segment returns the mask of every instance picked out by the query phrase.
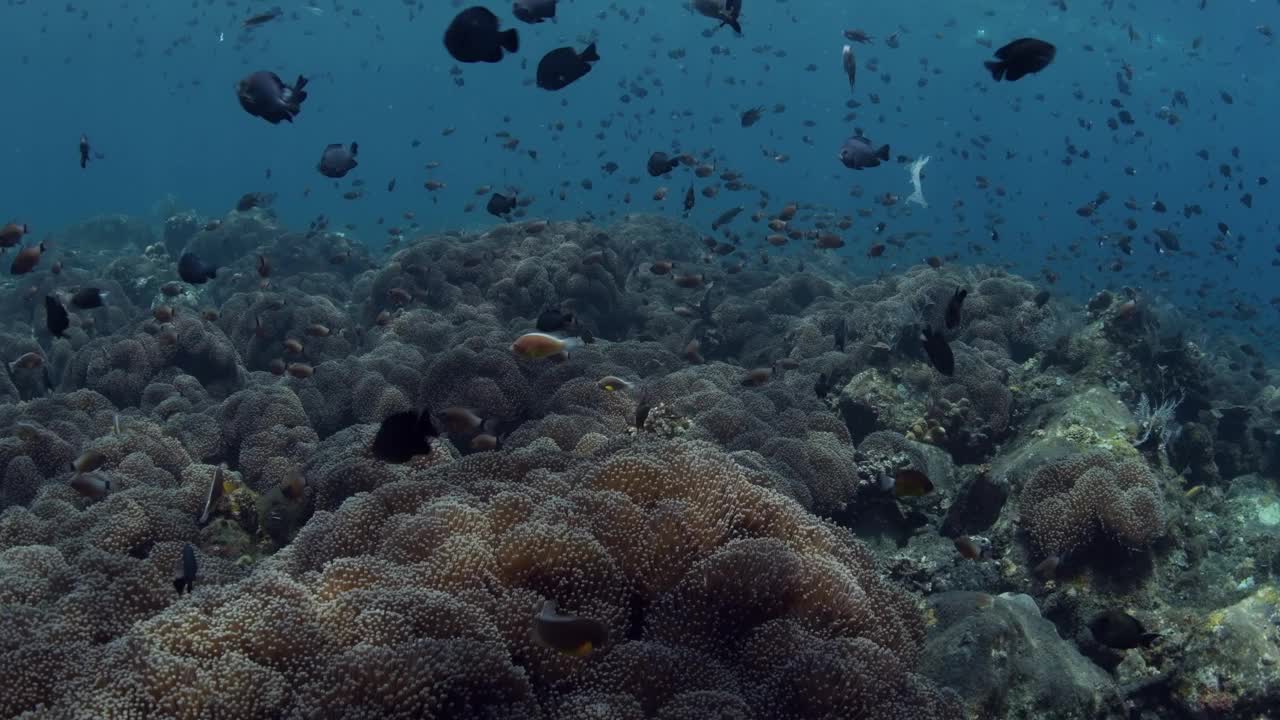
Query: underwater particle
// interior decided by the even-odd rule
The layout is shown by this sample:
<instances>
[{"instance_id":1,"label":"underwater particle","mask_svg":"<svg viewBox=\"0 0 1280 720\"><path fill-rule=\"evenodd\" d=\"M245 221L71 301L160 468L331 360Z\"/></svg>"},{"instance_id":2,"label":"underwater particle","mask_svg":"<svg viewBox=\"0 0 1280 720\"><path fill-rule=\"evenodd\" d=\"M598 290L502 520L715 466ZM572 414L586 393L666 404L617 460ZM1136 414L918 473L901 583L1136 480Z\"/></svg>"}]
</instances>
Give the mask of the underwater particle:
<instances>
[{"instance_id":1,"label":"underwater particle","mask_svg":"<svg viewBox=\"0 0 1280 720\"><path fill-rule=\"evenodd\" d=\"M352 142L349 149L340 144L331 144L327 145L317 166L318 171L324 176L335 179L342 178L358 165L357 157L358 151L358 142Z\"/></svg>"},{"instance_id":2,"label":"underwater particle","mask_svg":"<svg viewBox=\"0 0 1280 720\"><path fill-rule=\"evenodd\" d=\"M378 459L388 463L398 464L407 462L415 456L431 454L432 449L431 438L439 436L429 408L425 408L420 412L411 410L392 414L382 421L370 447L371 453Z\"/></svg>"},{"instance_id":3,"label":"underwater particle","mask_svg":"<svg viewBox=\"0 0 1280 720\"><path fill-rule=\"evenodd\" d=\"M580 53L569 47L561 47L548 52L539 62L536 73L536 83L538 87L551 91L560 90L585 76L600 59L594 41Z\"/></svg>"},{"instance_id":4,"label":"underwater particle","mask_svg":"<svg viewBox=\"0 0 1280 720\"><path fill-rule=\"evenodd\" d=\"M948 302L945 315L945 325L947 329L954 329L959 326L962 318L962 306L963 302L967 296L967 289L962 288L958 288Z\"/></svg>"},{"instance_id":5,"label":"underwater particle","mask_svg":"<svg viewBox=\"0 0 1280 720\"><path fill-rule=\"evenodd\" d=\"M209 280L216 278L217 269L207 265L194 253L188 252L180 256L177 267L179 277L185 282L195 285L204 284Z\"/></svg>"},{"instance_id":6,"label":"underwater particle","mask_svg":"<svg viewBox=\"0 0 1280 720\"><path fill-rule=\"evenodd\" d=\"M914 203L923 207L927 208L928 204L923 195L921 175L923 168L931 161L931 156L926 155L917 158L909 167L908 171L910 175L913 191L906 201L908 203Z\"/></svg>"},{"instance_id":7,"label":"underwater particle","mask_svg":"<svg viewBox=\"0 0 1280 720\"><path fill-rule=\"evenodd\" d=\"M107 476L101 473L94 472L92 473L78 473L72 477L70 484L71 488L81 495L92 500L101 500L111 491L111 481Z\"/></svg>"},{"instance_id":8,"label":"underwater particle","mask_svg":"<svg viewBox=\"0 0 1280 720\"><path fill-rule=\"evenodd\" d=\"M68 311L54 295L46 295L45 299L46 319L46 326L50 334L55 337L61 337L70 326Z\"/></svg>"},{"instance_id":9,"label":"underwater particle","mask_svg":"<svg viewBox=\"0 0 1280 720\"><path fill-rule=\"evenodd\" d=\"M461 11L449 24L444 35L443 41L447 51L456 60L463 63L476 63L480 62L497 63L504 57L503 49L513 54L519 50L518 32L514 29L499 31L499 18L485 7L475 6Z\"/></svg>"},{"instance_id":10,"label":"underwater particle","mask_svg":"<svg viewBox=\"0 0 1280 720\"><path fill-rule=\"evenodd\" d=\"M72 306L78 309L91 309L102 307L109 293L101 291L99 288L89 287L78 289L72 296L70 301Z\"/></svg>"},{"instance_id":11,"label":"underwater particle","mask_svg":"<svg viewBox=\"0 0 1280 720\"><path fill-rule=\"evenodd\" d=\"M895 473L893 486L895 497L921 497L933 491L934 485L925 473L911 468L901 468Z\"/></svg>"},{"instance_id":12,"label":"underwater particle","mask_svg":"<svg viewBox=\"0 0 1280 720\"><path fill-rule=\"evenodd\" d=\"M237 86L237 97L243 109L251 115L262 118L273 124L278 124L282 119L292 123L294 117L300 113L302 104L309 95L304 89L309 80L300 74L292 86L285 84L275 73L268 71L257 71L240 80Z\"/></svg>"},{"instance_id":13,"label":"underwater particle","mask_svg":"<svg viewBox=\"0 0 1280 720\"><path fill-rule=\"evenodd\" d=\"M556 16L556 0L514 0L513 13L517 19L530 24L537 24Z\"/></svg>"},{"instance_id":14,"label":"underwater particle","mask_svg":"<svg viewBox=\"0 0 1280 720\"><path fill-rule=\"evenodd\" d=\"M984 62L984 66L988 69L995 81L1003 80L1012 82L1032 73L1038 73L1052 63L1056 54L1056 49L1054 45L1035 38L1020 38L998 49L995 53L997 60Z\"/></svg>"},{"instance_id":15,"label":"underwater particle","mask_svg":"<svg viewBox=\"0 0 1280 720\"><path fill-rule=\"evenodd\" d=\"M559 356L567 357L569 350L578 347L582 342L576 338L564 338L541 332L524 333L511 344L511 351L524 358L536 360Z\"/></svg>"},{"instance_id":16,"label":"underwater particle","mask_svg":"<svg viewBox=\"0 0 1280 720\"><path fill-rule=\"evenodd\" d=\"M224 493L224 480L222 467L219 465L215 471L206 494L206 499L203 510L198 520L198 525L203 526L209 522L218 502Z\"/></svg>"},{"instance_id":17,"label":"underwater particle","mask_svg":"<svg viewBox=\"0 0 1280 720\"><path fill-rule=\"evenodd\" d=\"M890 148L887 144L874 149L871 141L858 133L845 140L838 154L838 158L846 168L858 170L879 166L881 162L889 160Z\"/></svg>"},{"instance_id":18,"label":"underwater particle","mask_svg":"<svg viewBox=\"0 0 1280 720\"><path fill-rule=\"evenodd\" d=\"M954 375L955 365L954 355L945 338L940 331L935 331L926 326L922 329L921 338L922 343L931 365L942 374L948 376Z\"/></svg>"},{"instance_id":19,"label":"underwater particle","mask_svg":"<svg viewBox=\"0 0 1280 720\"><path fill-rule=\"evenodd\" d=\"M10 272L14 275L18 275L25 274L32 271L38 263L45 249L43 241L37 245L24 248L16 254L11 264Z\"/></svg>"},{"instance_id":20,"label":"underwater particle","mask_svg":"<svg viewBox=\"0 0 1280 720\"><path fill-rule=\"evenodd\" d=\"M532 636L540 645L559 652L577 657L584 657L608 643L608 627L603 623L596 619L560 613L555 600L546 600L533 621Z\"/></svg>"},{"instance_id":21,"label":"underwater particle","mask_svg":"<svg viewBox=\"0 0 1280 720\"><path fill-rule=\"evenodd\" d=\"M184 543L174 576L173 585L178 594L182 595L184 591L190 593L198 573L198 566L193 546L189 543Z\"/></svg>"}]
</instances>

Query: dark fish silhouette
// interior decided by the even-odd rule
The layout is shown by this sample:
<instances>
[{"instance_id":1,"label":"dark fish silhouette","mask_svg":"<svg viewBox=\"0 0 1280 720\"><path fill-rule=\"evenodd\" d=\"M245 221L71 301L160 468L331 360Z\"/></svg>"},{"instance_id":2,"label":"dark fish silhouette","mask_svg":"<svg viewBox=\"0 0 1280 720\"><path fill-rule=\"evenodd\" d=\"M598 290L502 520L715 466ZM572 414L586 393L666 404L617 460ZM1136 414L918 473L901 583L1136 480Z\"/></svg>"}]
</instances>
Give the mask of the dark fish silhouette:
<instances>
[{"instance_id":1,"label":"dark fish silhouette","mask_svg":"<svg viewBox=\"0 0 1280 720\"><path fill-rule=\"evenodd\" d=\"M514 0L513 13L517 19L530 24L536 24L555 17L557 0Z\"/></svg>"},{"instance_id":2,"label":"dark fish silhouette","mask_svg":"<svg viewBox=\"0 0 1280 720\"><path fill-rule=\"evenodd\" d=\"M517 200L515 194L509 197L499 193L494 193L486 204L486 211L495 216L509 220L511 214L517 205Z\"/></svg>"},{"instance_id":3,"label":"dark fish silhouette","mask_svg":"<svg viewBox=\"0 0 1280 720\"><path fill-rule=\"evenodd\" d=\"M1159 635L1146 632L1142 624L1127 612L1113 609L1101 613L1090 622L1089 627L1096 640L1106 646L1118 649L1130 649L1149 643Z\"/></svg>"},{"instance_id":4,"label":"dark fish silhouette","mask_svg":"<svg viewBox=\"0 0 1280 720\"><path fill-rule=\"evenodd\" d=\"M544 311L538 318L536 323L536 327L538 331L546 333L552 333L560 331L573 324L574 316L572 312L563 311L557 307L551 307Z\"/></svg>"},{"instance_id":5,"label":"dark fish silhouette","mask_svg":"<svg viewBox=\"0 0 1280 720\"><path fill-rule=\"evenodd\" d=\"M1004 80L1012 82L1032 73L1037 73L1047 67L1054 59L1056 51L1055 45L1033 38L1020 38L998 49L994 54L998 60L984 62L984 66L990 71L993 79L997 81Z\"/></svg>"},{"instance_id":6,"label":"dark fish silhouette","mask_svg":"<svg viewBox=\"0 0 1280 720\"><path fill-rule=\"evenodd\" d=\"M69 316L67 311L60 301L55 297L51 295L46 295L45 299L46 317L46 326L51 335L55 337L62 337L64 333L69 327Z\"/></svg>"},{"instance_id":7,"label":"dark fish silhouette","mask_svg":"<svg viewBox=\"0 0 1280 720\"><path fill-rule=\"evenodd\" d=\"M499 18L484 7L475 6L462 11L451 22L447 28L444 37L444 43L448 52L455 60L465 63L487 62L496 63L502 60L505 51L513 53L519 50L518 32L514 29L503 31L499 31Z\"/></svg>"},{"instance_id":8,"label":"dark fish silhouette","mask_svg":"<svg viewBox=\"0 0 1280 720\"><path fill-rule=\"evenodd\" d=\"M198 566L193 546L189 543L185 543L178 563L173 582L176 591L180 596L184 591L190 593L198 572Z\"/></svg>"},{"instance_id":9,"label":"dark fish silhouette","mask_svg":"<svg viewBox=\"0 0 1280 720\"><path fill-rule=\"evenodd\" d=\"M673 170L680 165L680 159L670 157L664 152L659 151L652 153L647 163L647 171L649 175L655 177L663 175Z\"/></svg>"},{"instance_id":10,"label":"dark fish silhouette","mask_svg":"<svg viewBox=\"0 0 1280 720\"><path fill-rule=\"evenodd\" d=\"M373 455L384 462L397 464L406 462L416 455L429 455L432 450L431 438L438 437L438 432L432 419L432 414L429 407L420 412L408 411L393 414L383 420L370 448Z\"/></svg>"},{"instance_id":11,"label":"dark fish silhouette","mask_svg":"<svg viewBox=\"0 0 1280 720\"><path fill-rule=\"evenodd\" d=\"M84 287L72 294L71 301L72 306L78 309L91 309L103 307L105 298L110 294L93 287Z\"/></svg>"},{"instance_id":12,"label":"dark fish silhouette","mask_svg":"<svg viewBox=\"0 0 1280 720\"><path fill-rule=\"evenodd\" d=\"M267 71L257 71L240 80L237 86L237 95L242 108L250 114L264 119L273 124L278 124L282 119L292 123L294 117L300 113L302 103L307 99L308 94L304 89L308 81L300 74L292 86L284 84L275 73Z\"/></svg>"},{"instance_id":13,"label":"dark fish silhouette","mask_svg":"<svg viewBox=\"0 0 1280 720\"><path fill-rule=\"evenodd\" d=\"M82 169L86 169L90 156L90 145L86 134L81 134L79 142L80 166Z\"/></svg>"},{"instance_id":14,"label":"dark fish silhouette","mask_svg":"<svg viewBox=\"0 0 1280 720\"><path fill-rule=\"evenodd\" d=\"M580 53L569 47L563 47L550 51L541 60L537 68L536 83L538 87L548 90L560 90L586 75L592 68L591 64L600 60L595 43L591 43Z\"/></svg>"},{"instance_id":15,"label":"dark fish silhouette","mask_svg":"<svg viewBox=\"0 0 1280 720\"><path fill-rule=\"evenodd\" d=\"M180 256L178 263L178 274L183 281L192 284L203 284L210 279L216 278L216 269L205 264L193 253L188 252Z\"/></svg>"},{"instance_id":16,"label":"dark fish silhouette","mask_svg":"<svg viewBox=\"0 0 1280 720\"><path fill-rule=\"evenodd\" d=\"M327 145L317 166L320 173L331 178L342 178L351 170L358 166L357 156L358 152L358 143L352 142L349 149L340 144L331 144Z\"/></svg>"},{"instance_id":17,"label":"dark fish silhouette","mask_svg":"<svg viewBox=\"0 0 1280 720\"><path fill-rule=\"evenodd\" d=\"M954 355L945 338L940 331L935 331L928 327L922 329L921 340L930 363L942 374L946 376L954 376L955 368Z\"/></svg>"},{"instance_id":18,"label":"dark fish silhouette","mask_svg":"<svg viewBox=\"0 0 1280 720\"><path fill-rule=\"evenodd\" d=\"M848 168L858 170L866 168L879 166L881 162L889 160L890 148L887 144L877 148L873 147L871 141L860 135L854 135L846 140L839 152L839 160Z\"/></svg>"},{"instance_id":19,"label":"dark fish silhouette","mask_svg":"<svg viewBox=\"0 0 1280 720\"><path fill-rule=\"evenodd\" d=\"M946 307L945 322L946 329L955 329L960 325L962 314L962 304L967 295L967 290L963 288L958 288L950 299Z\"/></svg>"}]
</instances>

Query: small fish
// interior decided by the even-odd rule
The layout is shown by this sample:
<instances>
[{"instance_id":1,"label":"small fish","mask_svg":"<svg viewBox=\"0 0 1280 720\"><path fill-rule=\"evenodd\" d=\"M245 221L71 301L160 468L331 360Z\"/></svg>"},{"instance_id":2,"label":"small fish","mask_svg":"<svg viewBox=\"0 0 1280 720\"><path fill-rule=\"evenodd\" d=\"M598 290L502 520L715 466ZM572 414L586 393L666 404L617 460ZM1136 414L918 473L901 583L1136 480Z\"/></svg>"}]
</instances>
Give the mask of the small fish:
<instances>
[{"instance_id":1,"label":"small fish","mask_svg":"<svg viewBox=\"0 0 1280 720\"><path fill-rule=\"evenodd\" d=\"M72 468L75 472L82 473L90 473L100 468L105 465L108 459L106 455L98 450L90 449L85 451L72 462Z\"/></svg>"},{"instance_id":2,"label":"small fish","mask_svg":"<svg viewBox=\"0 0 1280 720\"><path fill-rule=\"evenodd\" d=\"M553 91L562 89L585 76L600 59L594 41L580 53L569 47L561 47L548 52L539 62L536 73L536 85L543 89Z\"/></svg>"},{"instance_id":3,"label":"small fish","mask_svg":"<svg viewBox=\"0 0 1280 720\"><path fill-rule=\"evenodd\" d=\"M1050 555L1039 563L1033 569L1033 574L1044 581L1051 580L1055 578L1062 559L1057 555Z\"/></svg>"},{"instance_id":4,"label":"small fish","mask_svg":"<svg viewBox=\"0 0 1280 720\"><path fill-rule=\"evenodd\" d=\"M78 290L72 295L70 301L72 306L78 309L92 309L104 306L104 300L108 297L109 293L93 287L86 287Z\"/></svg>"},{"instance_id":5,"label":"small fish","mask_svg":"<svg viewBox=\"0 0 1280 720\"><path fill-rule=\"evenodd\" d=\"M597 383L598 387L608 392L614 392L620 390L628 390L635 386L634 384L616 376L611 375L601 378Z\"/></svg>"},{"instance_id":6,"label":"small fish","mask_svg":"<svg viewBox=\"0 0 1280 720\"><path fill-rule=\"evenodd\" d=\"M85 134L81 134L79 141L80 168L86 169L89 161L91 152L89 140Z\"/></svg>"},{"instance_id":7,"label":"small fish","mask_svg":"<svg viewBox=\"0 0 1280 720\"><path fill-rule=\"evenodd\" d=\"M1035 38L1020 38L998 49L995 53L997 60L983 62L996 82L1003 80L1013 82L1029 74L1038 73L1052 63L1056 54L1056 49L1054 45Z\"/></svg>"},{"instance_id":8,"label":"small fish","mask_svg":"<svg viewBox=\"0 0 1280 720\"><path fill-rule=\"evenodd\" d=\"M850 90L854 89L856 81L856 58L852 46L845 44L842 50L842 63L843 69L848 78Z\"/></svg>"},{"instance_id":9,"label":"small fish","mask_svg":"<svg viewBox=\"0 0 1280 720\"><path fill-rule=\"evenodd\" d=\"M198 525L203 526L209 522L213 513L216 509L218 503L224 492L224 479L222 466L220 464L215 471L206 494L206 501L202 512L198 520Z\"/></svg>"},{"instance_id":10,"label":"small fish","mask_svg":"<svg viewBox=\"0 0 1280 720\"><path fill-rule=\"evenodd\" d=\"M1115 649L1131 649L1147 644L1158 638L1158 634L1146 632L1141 622L1128 613L1121 610L1113 609L1102 612L1090 621L1089 627L1095 639L1102 644Z\"/></svg>"},{"instance_id":11,"label":"small fish","mask_svg":"<svg viewBox=\"0 0 1280 720\"><path fill-rule=\"evenodd\" d=\"M538 331L545 333L551 333L558 332L573 325L574 319L574 313L562 310L558 307L550 307L544 311L537 319L535 326Z\"/></svg>"},{"instance_id":12,"label":"small fish","mask_svg":"<svg viewBox=\"0 0 1280 720\"><path fill-rule=\"evenodd\" d=\"M508 196L495 192L490 198L486 205L486 211L495 216L506 220L510 220L510 214L514 211L518 204L516 195Z\"/></svg>"},{"instance_id":13,"label":"small fish","mask_svg":"<svg viewBox=\"0 0 1280 720\"><path fill-rule=\"evenodd\" d=\"M679 156L673 157L664 152L658 151L651 154L646 164L646 169L649 175L653 177L657 177L668 173L672 171L680 165L681 161Z\"/></svg>"},{"instance_id":14,"label":"small fish","mask_svg":"<svg viewBox=\"0 0 1280 720\"><path fill-rule=\"evenodd\" d=\"M449 407L442 412L446 431L452 435L464 435L476 432L483 426L484 422L482 418L470 409L463 407Z\"/></svg>"},{"instance_id":15,"label":"small fish","mask_svg":"<svg viewBox=\"0 0 1280 720\"><path fill-rule=\"evenodd\" d=\"M485 7L475 6L462 11L449 23L444 36L444 45L451 56L460 63L496 63L501 61L504 56L504 51L515 54L519 48L518 32L514 29L503 31L499 30L499 18Z\"/></svg>"},{"instance_id":16,"label":"small fish","mask_svg":"<svg viewBox=\"0 0 1280 720\"><path fill-rule=\"evenodd\" d=\"M554 600L546 600L533 622L533 637L540 645L559 652L577 657L584 657L608 643L608 626L596 619L560 613Z\"/></svg>"},{"instance_id":17,"label":"small fish","mask_svg":"<svg viewBox=\"0 0 1280 720\"><path fill-rule=\"evenodd\" d=\"M27 224L9 223L0 228L0 247L6 248L15 246L21 241L24 236L30 232Z\"/></svg>"},{"instance_id":18,"label":"small fish","mask_svg":"<svg viewBox=\"0 0 1280 720\"><path fill-rule=\"evenodd\" d=\"M955 366L954 355L944 336L939 331L935 331L928 327L924 327L921 334L921 341L930 362L940 373L946 376L954 376Z\"/></svg>"},{"instance_id":19,"label":"small fish","mask_svg":"<svg viewBox=\"0 0 1280 720\"><path fill-rule=\"evenodd\" d=\"M567 357L569 350L578 347L582 344L579 339L570 337L562 337L540 332L525 333L515 340L511 346L512 352L527 359L536 360L560 356Z\"/></svg>"},{"instance_id":20,"label":"small fish","mask_svg":"<svg viewBox=\"0 0 1280 720\"><path fill-rule=\"evenodd\" d=\"M490 433L481 433L474 436L468 444L468 448L473 451L480 452L486 452L498 449L498 438Z\"/></svg>"},{"instance_id":21,"label":"small fish","mask_svg":"<svg viewBox=\"0 0 1280 720\"><path fill-rule=\"evenodd\" d=\"M258 259L257 271L260 277L264 278L269 278L271 274L271 267L270 263L265 256L259 254Z\"/></svg>"},{"instance_id":22,"label":"small fish","mask_svg":"<svg viewBox=\"0 0 1280 720\"><path fill-rule=\"evenodd\" d=\"M14 275L18 275L25 274L32 271L38 263L45 249L43 241L37 245L24 248L16 254L11 264L10 272Z\"/></svg>"},{"instance_id":23,"label":"small fish","mask_svg":"<svg viewBox=\"0 0 1280 720\"><path fill-rule=\"evenodd\" d=\"M290 376L301 379L310 378L314 373L314 369L311 365L304 363L297 362L288 364L286 371Z\"/></svg>"},{"instance_id":24,"label":"small fish","mask_svg":"<svg viewBox=\"0 0 1280 720\"><path fill-rule=\"evenodd\" d=\"M977 560L981 559L982 553L982 548L970 538L966 536L960 536L953 539L953 544L961 556L970 560Z\"/></svg>"},{"instance_id":25,"label":"small fish","mask_svg":"<svg viewBox=\"0 0 1280 720\"><path fill-rule=\"evenodd\" d=\"M81 495L93 500L101 500L111 491L111 480L103 474L94 472L85 474L78 473L71 478L70 486Z\"/></svg>"},{"instance_id":26,"label":"small fish","mask_svg":"<svg viewBox=\"0 0 1280 720\"><path fill-rule=\"evenodd\" d=\"M45 299L46 319L46 326L50 334L55 337L62 337L70 325L69 315L66 309L54 295L46 295Z\"/></svg>"},{"instance_id":27,"label":"small fish","mask_svg":"<svg viewBox=\"0 0 1280 720\"><path fill-rule=\"evenodd\" d=\"M300 500L304 496L307 485L305 478L300 468L294 465L285 475L280 484L281 491L285 498L293 501Z\"/></svg>"},{"instance_id":28,"label":"small fish","mask_svg":"<svg viewBox=\"0 0 1280 720\"><path fill-rule=\"evenodd\" d=\"M247 29L262 25L274 20L282 16L283 12L281 8L277 6L265 12L259 13L249 17L242 23L242 27Z\"/></svg>"},{"instance_id":29,"label":"small fish","mask_svg":"<svg viewBox=\"0 0 1280 720\"><path fill-rule=\"evenodd\" d=\"M185 592L189 594L192 590L193 584L198 574L198 566L193 545L184 542L173 581L173 585L179 596Z\"/></svg>"},{"instance_id":30,"label":"small fish","mask_svg":"<svg viewBox=\"0 0 1280 720\"><path fill-rule=\"evenodd\" d=\"M933 491L934 485L924 472L910 468L900 468L895 474L893 488L896 497L920 497Z\"/></svg>"},{"instance_id":31,"label":"small fish","mask_svg":"<svg viewBox=\"0 0 1280 720\"><path fill-rule=\"evenodd\" d=\"M967 295L967 289L962 288L958 288L948 302L945 313L945 325L947 329L954 329L960 326L962 315L962 305Z\"/></svg>"},{"instance_id":32,"label":"small fish","mask_svg":"<svg viewBox=\"0 0 1280 720\"><path fill-rule=\"evenodd\" d=\"M209 280L216 278L217 269L204 264L198 256L188 251L180 256L177 267L179 276L184 282L195 285L204 284Z\"/></svg>"},{"instance_id":33,"label":"small fish","mask_svg":"<svg viewBox=\"0 0 1280 720\"><path fill-rule=\"evenodd\" d=\"M357 156L358 152L358 142L352 142L349 149L341 144L331 144L327 145L317 166L318 171L324 176L335 179L344 177L353 169L358 166Z\"/></svg>"},{"instance_id":34,"label":"small fish","mask_svg":"<svg viewBox=\"0 0 1280 720\"><path fill-rule=\"evenodd\" d=\"M302 104L309 95L304 89L309 80L300 74L292 86L285 84L275 73L267 71L257 71L240 80L237 86L237 97L243 109L251 115L262 118L275 125L283 120L292 123L295 116L300 113Z\"/></svg>"},{"instance_id":35,"label":"small fish","mask_svg":"<svg viewBox=\"0 0 1280 720\"><path fill-rule=\"evenodd\" d=\"M19 369L36 369L42 367L44 362L44 358L39 352L26 352L9 365L11 373Z\"/></svg>"},{"instance_id":36,"label":"small fish","mask_svg":"<svg viewBox=\"0 0 1280 720\"><path fill-rule=\"evenodd\" d=\"M415 456L428 455L432 452L431 439L439 436L429 408L425 408L420 412L411 410L392 414L382 421L371 445L370 450L374 457L387 463L398 464L407 462Z\"/></svg>"},{"instance_id":37,"label":"small fish","mask_svg":"<svg viewBox=\"0 0 1280 720\"><path fill-rule=\"evenodd\" d=\"M883 162L889 160L890 154L889 144L883 145L877 149L873 147L871 141L860 135L854 135L846 140L839 152L838 157L845 167L857 170L878 166Z\"/></svg>"}]
</instances>

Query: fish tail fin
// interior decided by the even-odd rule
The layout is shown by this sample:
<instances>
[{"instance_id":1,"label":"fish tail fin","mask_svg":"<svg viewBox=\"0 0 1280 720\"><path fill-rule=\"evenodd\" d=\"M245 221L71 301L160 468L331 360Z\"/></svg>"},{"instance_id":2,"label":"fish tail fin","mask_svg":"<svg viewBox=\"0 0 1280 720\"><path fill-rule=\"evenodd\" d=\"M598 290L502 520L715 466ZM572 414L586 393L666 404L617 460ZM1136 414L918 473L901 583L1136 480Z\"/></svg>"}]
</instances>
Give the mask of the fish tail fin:
<instances>
[{"instance_id":1,"label":"fish tail fin","mask_svg":"<svg viewBox=\"0 0 1280 720\"><path fill-rule=\"evenodd\" d=\"M300 74L297 79L293 87L294 93L301 93L308 82L308 78Z\"/></svg>"},{"instance_id":2,"label":"fish tail fin","mask_svg":"<svg viewBox=\"0 0 1280 720\"><path fill-rule=\"evenodd\" d=\"M500 34L501 44L508 52L514 53L518 51L519 45L518 33L516 29L510 29Z\"/></svg>"},{"instance_id":3,"label":"fish tail fin","mask_svg":"<svg viewBox=\"0 0 1280 720\"><path fill-rule=\"evenodd\" d=\"M1003 62L991 61L987 61L983 64L990 72L994 80L998 81L1002 80L1005 72L1005 67Z\"/></svg>"},{"instance_id":4,"label":"fish tail fin","mask_svg":"<svg viewBox=\"0 0 1280 720\"><path fill-rule=\"evenodd\" d=\"M882 146L878 149L875 156L884 161L888 161L890 156L890 146L887 144Z\"/></svg>"},{"instance_id":5,"label":"fish tail fin","mask_svg":"<svg viewBox=\"0 0 1280 720\"><path fill-rule=\"evenodd\" d=\"M590 62L600 61L600 57L597 51L596 43L593 42L581 53L580 57L583 61Z\"/></svg>"},{"instance_id":6,"label":"fish tail fin","mask_svg":"<svg viewBox=\"0 0 1280 720\"><path fill-rule=\"evenodd\" d=\"M741 35L742 31L740 23L734 18L725 16L727 17L722 17L722 23L721 27L727 25L733 29L736 34Z\"/></svg>"}]
</instances>

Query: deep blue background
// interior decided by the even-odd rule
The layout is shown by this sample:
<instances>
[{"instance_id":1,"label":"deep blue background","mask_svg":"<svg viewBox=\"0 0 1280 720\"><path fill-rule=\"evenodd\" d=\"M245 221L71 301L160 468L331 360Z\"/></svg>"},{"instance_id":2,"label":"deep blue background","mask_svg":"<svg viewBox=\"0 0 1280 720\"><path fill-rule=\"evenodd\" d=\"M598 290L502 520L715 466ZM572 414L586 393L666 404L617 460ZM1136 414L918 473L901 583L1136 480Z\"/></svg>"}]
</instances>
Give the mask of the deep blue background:
<instances>
[{"instance_id":1,"label":"deep blue background","mask_svg":"<svg viewBox=\"0 0 1280 720\"><path fill-rule=\"evenodd\" d=\"M1271 187L1257 188L1257 175L1280 181L1273 123L1280 110L1280 50L1254 29L1264 23L1280 29L1277 2L1174 0L1117 3L1109 12L1101 0L1068 0L1065 14L1046 2L745 0L741 39L722 29L709 39L701 34L715 22L690 14L680 0L614 3L561 0L559 22L528 27L512 19L508 2L488 4L522 35L522 51L499 64L464 66L465 87L455 87L440 36L458 6L440 0L413 20L402 0L335 3L278 1L288 16L248 34L239 30L240 20L275 3L79 1L70 13L63 2L0 7L0 67L4 68L4 112L0 113L0 220L26 221L39 234L99 213L149 214L164 197L219 215L248 190L277 190L281 216L296 227L322 212L380 246L379 215L395 226L410 209L427 230L488 225L493 218L461 211L480 185L516 185L539 198L530 212L556 218L644 210L677 213L688 174L657 182L642 173L647 154L655 149L715 150L719 168L737 170L776 199L813 202L842 214L876 208L845 235L852 268L867 272L984 242L987 262L1009 262L1028 276L1042 270L1049 250L1082 239L1083 259L1053 263L1064 284L1142 284L1191 305L1190 290L1206 280L1217 284L1205 303L1217 307L1239 297L1265 305L1257 323L1271 323L1276 223ZM312 98L295 125L272 126L241 111L232 92L237 78L259 67L312 78ZM895 164L855 174L839 165L836 150L856 125L900 155L933 155L924 186L930 209L879 208L875 195L910 192L906 169ZM984 36L995 44L1030 34L1058 44L1058 61L1044 73L1013 84L993 84L980 65L991 53L975 41ZM543 52L596 32L602 60L586 78L555 95L532 87L533 68ZM1156 227L1175 227L1195 256L1157 256L1142 239L1121 274L1097 268L1117 255L1093 239L1137 216L1140 239ZM844 122L850 92L841 69L842 29L859 26L877 37L876 45L856 45L860 68L857 120ZM337 189L313 169L325 143L360 141L360 167ZM893 231L930 230L934 235L876 266L862 256L880 219ZM1248 238L1237 266L1206 250L1220 220ZM757 194L724 192L715 201L701 198L693 219L703 225L734 204L754 206ZM737 124L740 109L780 103L788 109L748 129ZM1175 128L1155 117L1178 88L1191 100ZM75 145L83 131L107 157L81 173ZM1138 122L1112 133L1104 124L1119 97ZM1074 212L1101 191L1113 196L1091 223ZM1133 96L1120 96L1114 78L1124 61L1134 68ZM365 198L352 202L339 197L355 177L367 181ZM1225 161L1247 187L1224 186L1217 167ZM500 129L522 139L518 152L501 149ZM1062 165L1068 142L1093 156ZM1198 202L1206 214L1184 222L1177 210ZM1173 273L1163 285L1144 276L1153 265ZM433 197L421 185L429 176L449 184ZM1171 208L1163 217L1145 209L1157 195ZM996 217L1003 218L998 246L986 240ZM665 205L650 199L659 184L672 188ZM610 159L623 167L609 179L598 168ZM901 48L889 50L882 40L899 28ZM646 98L620 99L633 85L649 90ZM1236 200L1246 189L1256 196L1252 212ZM763 149L790 154L787 164L771 161ZM1145 208L1135 214L1120 205L1131 196ZM981 134L991 138L985 154L970 141ZM979 175L991 179L992 191L975 187ZM563 203L554 195L568 181Z\"/></svg>"}]
</instances>

